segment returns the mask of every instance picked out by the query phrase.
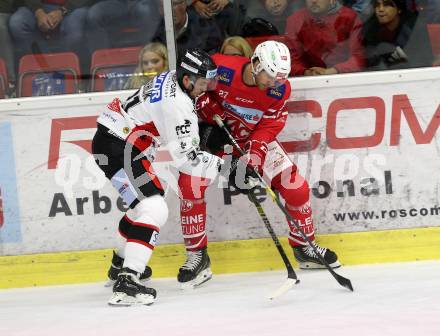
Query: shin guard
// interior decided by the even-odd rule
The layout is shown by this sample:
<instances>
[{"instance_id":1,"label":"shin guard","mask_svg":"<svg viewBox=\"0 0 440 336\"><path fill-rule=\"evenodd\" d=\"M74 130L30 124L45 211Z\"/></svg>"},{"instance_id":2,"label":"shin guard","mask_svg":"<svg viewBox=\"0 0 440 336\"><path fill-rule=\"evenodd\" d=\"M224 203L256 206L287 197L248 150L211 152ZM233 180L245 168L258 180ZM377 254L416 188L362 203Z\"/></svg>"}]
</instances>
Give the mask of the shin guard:
<instances>
[{"instance_id":1,"label":"shin guard","mask_svg":"<svg viewBox=\"0 0 440 336\"><path fill-rule=\"evenodd\" d=\"M207 246L207 237L205 228L206 220L206 204L204 198L205 192L208 185L207 179L181 173L179 179L180 198L181 210L181 223L184 240L187 251L197 251Z\"/></svg>"}]
</instances>

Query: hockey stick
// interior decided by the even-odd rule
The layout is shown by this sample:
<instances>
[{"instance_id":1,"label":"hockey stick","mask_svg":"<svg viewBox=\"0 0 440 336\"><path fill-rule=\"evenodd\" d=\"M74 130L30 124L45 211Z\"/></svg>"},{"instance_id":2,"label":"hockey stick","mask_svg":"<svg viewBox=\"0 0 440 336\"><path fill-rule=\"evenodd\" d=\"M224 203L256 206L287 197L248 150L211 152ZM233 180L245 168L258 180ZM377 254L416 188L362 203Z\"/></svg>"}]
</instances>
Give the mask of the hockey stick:
<instances>
[{"instance_id":1,"label":"hockey stick","mask_svg":"<svg viewBox=\"0 0 440 336\"><path fill-rule=\"evenodd\" d=\"M266 182L254 167L254 172L257 177L264 188L288 219L293 225L302 237L309 245L322 263L337 281L340 285L352 291L353 291L353 287L350 280L341 276L334 271L323 257L319 252L315 246L311 241L304 233L296 222L281 202L280 200L271 188ZM246 155L229 131L225 126L221 118L217 114L212 118L215 120L219 127L223 129L231 141L233 145L242 156Z\"/></svg>"}]
</instances>

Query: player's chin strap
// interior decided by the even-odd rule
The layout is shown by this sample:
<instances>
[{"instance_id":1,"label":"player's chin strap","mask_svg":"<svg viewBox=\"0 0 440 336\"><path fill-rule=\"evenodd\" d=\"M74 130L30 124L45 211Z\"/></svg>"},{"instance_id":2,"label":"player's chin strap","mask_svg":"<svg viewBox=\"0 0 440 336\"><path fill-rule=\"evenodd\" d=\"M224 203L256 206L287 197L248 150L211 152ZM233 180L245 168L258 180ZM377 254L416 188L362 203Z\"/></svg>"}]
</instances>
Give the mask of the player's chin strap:
<instances>
[{"instance_id":1,"label":"player's chin strap","mask_svg":"<svg viewBox=\"0 0 440 336\"><path fill-rule=\"evenodd\" d=\"M190 81L190 87L188 88L187 89L183 83L183 78L178 78L177 83L178 81L178 84L184 93L194 101L195 101L195 99L191 97L190 92L194 89L195 81L192 81L194 80L190 78L190 75L187 75Z\"/></svg>"},{"instance_id":2,"label":"player's chin strap","mask_svg":"<svg viewBox=\"0 0 440 336\"><path fill-rule=\"evenodd\" d=\"M196 102L197 101L196 97L191 97L191 93L193 90L195 85L195 81L194 83L190 78L190 86L187 90L186 88L185 91L190 98L191 98L193 102Z\"/></svg>"},{"instance_id":3,"label":"player's chin strap","mask_svg":"<svg viewBox=\"0 0 440 336\"><path fill-rule=\"evenodd\" d=\"M350 280L341 276L334 271L323 257L309 238L304 233L295 219L294 219L268 184L263 178L256 168L254 168L254 172L262 185L290 222L296 229L304 240L307 242L322 263L338 282L342 286L353 292L353 287ZM286 255L263 210L261 205L256 198L251 189L249 194L265 224L286 266L288 273L288 280L275 294L280 295L292 288L294 284L299 282L293 269ZM213 119L214 119L220 128L222 128L229 138L231 142L238 152L243 156L246 154L225 126L222 120L218 115L214 115ZM274 295L270 298L276 297Z\"/></svg>"}]
</instances>

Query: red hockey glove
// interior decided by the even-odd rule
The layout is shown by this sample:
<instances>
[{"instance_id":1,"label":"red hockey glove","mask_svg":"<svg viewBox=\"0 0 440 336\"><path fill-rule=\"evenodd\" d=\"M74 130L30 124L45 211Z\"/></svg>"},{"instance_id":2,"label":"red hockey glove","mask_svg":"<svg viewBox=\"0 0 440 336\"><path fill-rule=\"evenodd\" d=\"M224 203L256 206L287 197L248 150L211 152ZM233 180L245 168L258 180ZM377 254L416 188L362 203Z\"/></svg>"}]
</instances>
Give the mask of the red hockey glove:
<instances>
[{"instance_id":1,"label":"red hockey glove","mask_svg":"<svg viewBox=\"0 0 440 336\"><path fill-rule=\"evenodd\" d=\"M268 150L267 145L266 143L258 141L259 140L249 140L245 145L245 149L248 155L249 160L248 165L252 167L252 168L256 168L260 175L263 173L262 169L264 164L265 158Z\"/></svg>"},{"instance_id":2,"label":"red hockey glove","mask_svg":"<svg viewBox=\"0 0 440 336\"><path fill-rule=\"evenodd\" d=\"M214 97L211 94L205 93L198 97L196 102L196 106L195 108L198 115L202 120L208 123L218 125L213 118L217 114L223 121L226 116L223 108L219 102L218 103Z\"/></svg>"}]
</instances>

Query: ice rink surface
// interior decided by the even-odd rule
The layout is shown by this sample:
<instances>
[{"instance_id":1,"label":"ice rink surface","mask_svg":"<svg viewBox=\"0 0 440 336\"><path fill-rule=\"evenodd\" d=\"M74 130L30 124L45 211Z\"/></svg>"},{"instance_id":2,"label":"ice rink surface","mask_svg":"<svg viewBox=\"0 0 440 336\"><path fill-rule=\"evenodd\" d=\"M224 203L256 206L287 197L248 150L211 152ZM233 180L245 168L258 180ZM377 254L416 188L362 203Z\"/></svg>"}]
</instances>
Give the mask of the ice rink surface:
<instances>
[{"instance_id":1,"label":"ice rink surface","mask_svg":"<svg viewBox=\"0 0 440 336\"><path fill-rule=\"evenodd\" d=\"M145 335L196 336L277 335L326 336L330 335L345 336L402 336L409 335L440 336L440 261L344 267L336 271L351 280L355 289L353 293L340 286L328 271L298 271L301 283L288 293L274 301L269 301L266 297L286 279L285 272L252 273L228 275L214 275L213 279L196 290L181 291L175 279L152 280L148 283L158 291L158 299L154 305L137 307L109 307L106 303L111 294L110 288L105 288L102 283L91 284L4 290L0 290L0 335L5 336L54 336L111 335L128 336Z\"/></svg>"}]
</instances>

